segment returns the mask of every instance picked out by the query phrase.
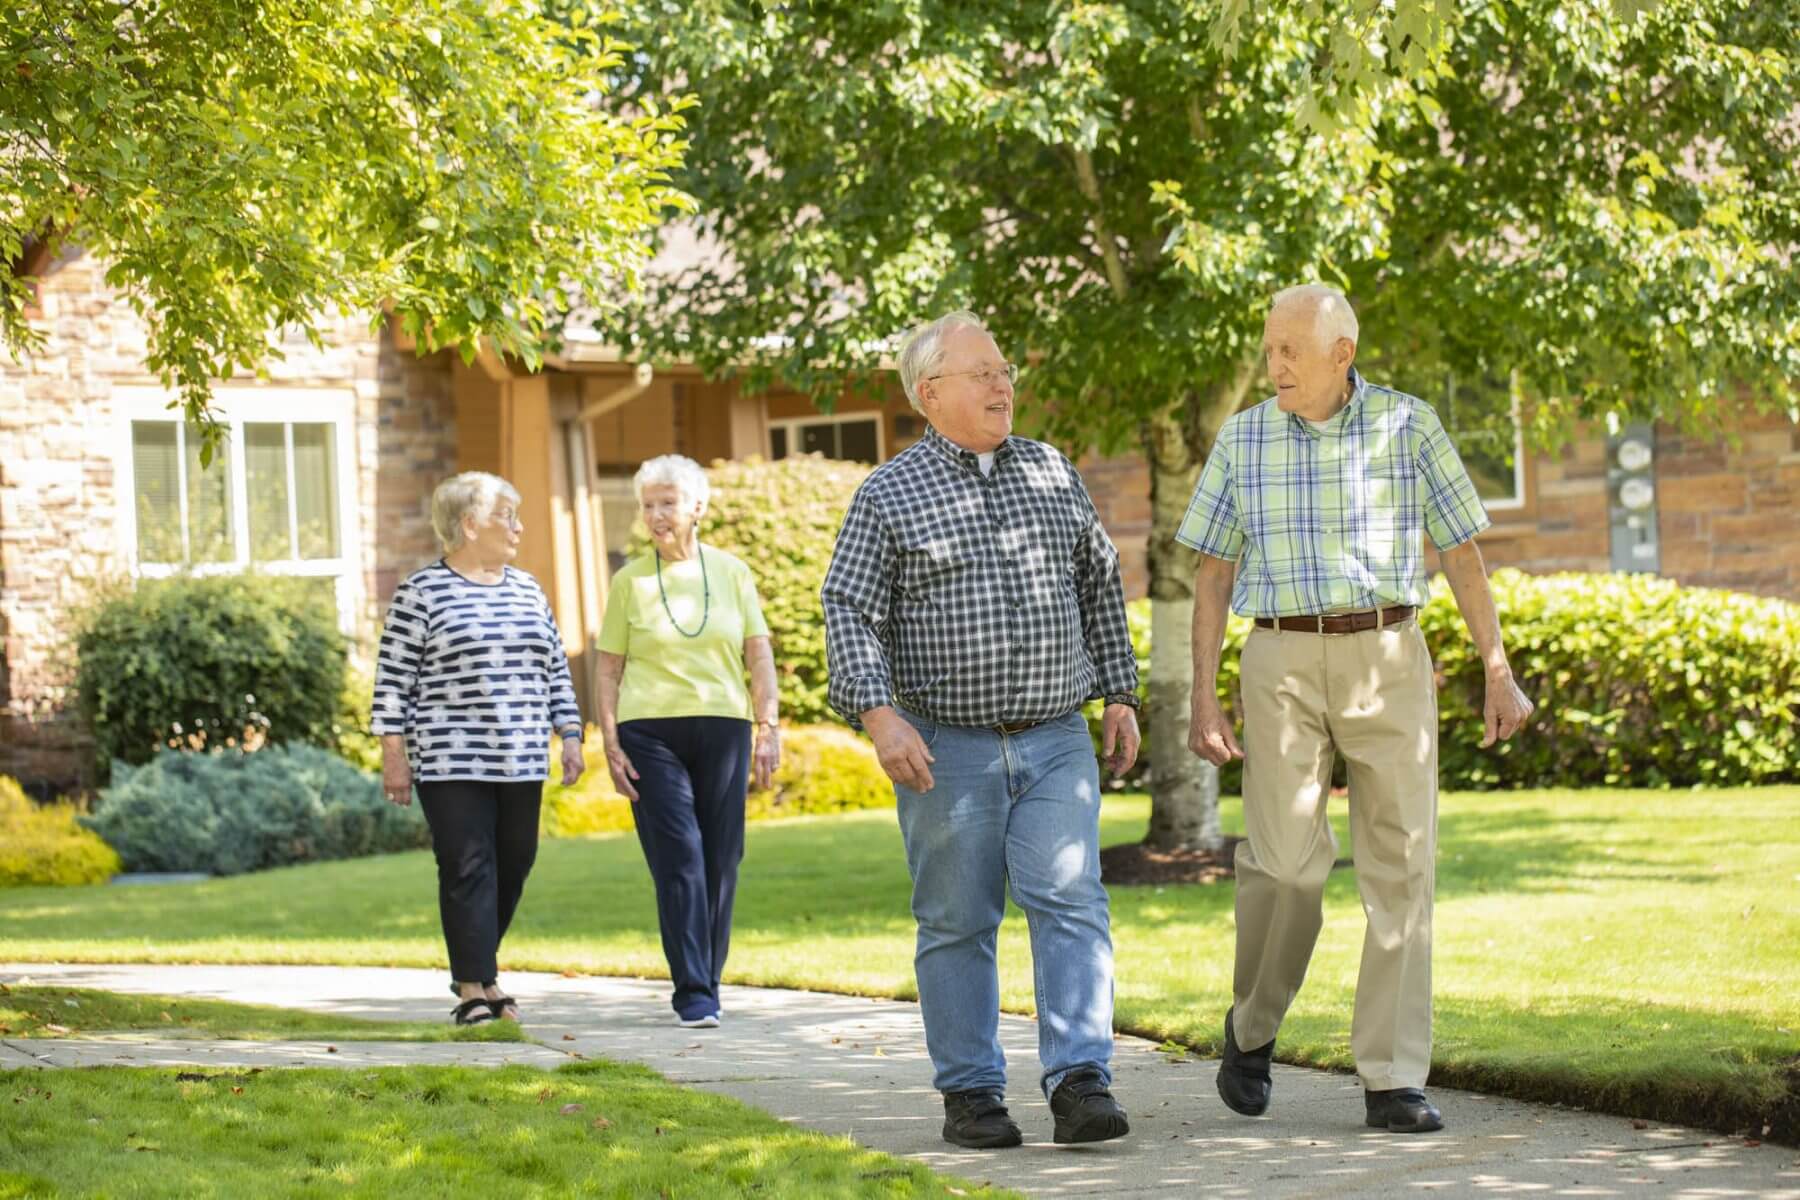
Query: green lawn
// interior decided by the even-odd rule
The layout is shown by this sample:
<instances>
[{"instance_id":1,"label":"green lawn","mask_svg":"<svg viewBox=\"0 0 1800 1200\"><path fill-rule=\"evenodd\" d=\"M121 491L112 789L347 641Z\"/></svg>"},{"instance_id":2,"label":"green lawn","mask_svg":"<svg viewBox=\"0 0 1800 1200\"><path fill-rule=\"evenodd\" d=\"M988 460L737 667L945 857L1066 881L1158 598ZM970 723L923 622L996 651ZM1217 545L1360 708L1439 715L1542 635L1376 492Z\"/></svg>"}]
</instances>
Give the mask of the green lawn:
<instances>
[{"instance_id":1,"label":"green lawn","mask_svg":"<svg viewBox=\"0 0 1800 1200\"><path fill-rule=\"evenodd\" d=\"M180 1198L368 1196L388 1200L461 1196L571 1195L615 1197L913 1197L1017 1195L953 1179L838 1138L797 1130L732 1099L683 1090L641 1067L586 1061L555 1070L429 1067L208 1073L206 1080L180 1079L174 1070L115 1068L0 1073L0 1198L107 1195Z\"/></svg>"},{"instance_id":2,"label":"green lawn","mask_svg":"<svg viewBox=\"0 0 1800 1200\"><path fill-rule=\"evenodd\" d=\"M1540 792L1446 795L1442 804L1436 926L1436 1081L1737 1130L1771 1122L1778 1137L1800 1135L1800 787L1710 792ZM0 958L78 961L331 962L436 966L443 962L430 857L420 852L153 889L28 889L0 892ZM728 981L911 997L912 928L904 863L891 811L751 825ZM1113 889L1119 1026L1215 1053L1231 972L1232 892L1229 886ZM546 843L503 958L506 968L663 975L649 881L635 839L625 835ZM1348 1024L1363 923L1351 873L1339 871L1328 888L1326 925L1309 978L1281 1035L1283 1061L1347 1068ZM1031 1011L1029 951L1022 920L1014 913L1002 932L1003 988L1009 1008ZM1140 796L1109 801L1103 838L1108 844L1141 837L1149 806ZM1227 800L1227 828L1241 827L1235 804ZM1348 854L1341 800L1334 813Z\"/></svg>"},{"instance_id":3,"label":"green lawn","mask_svg":"<svg viewBox=\"0 0 1800 1200\"><path fill-rule=\"evenodd\" d=\"M150 1032L162 1037L209 1039L439 1042L527 1042L519 1023L508 1020L458 1027L448 1023L402 1022L360 1019L270 1006L168 996L111 993L102 990L0 984L0 1036L15 1038L74 1038L121 1031Z\"/></svg>"}]
</instances>

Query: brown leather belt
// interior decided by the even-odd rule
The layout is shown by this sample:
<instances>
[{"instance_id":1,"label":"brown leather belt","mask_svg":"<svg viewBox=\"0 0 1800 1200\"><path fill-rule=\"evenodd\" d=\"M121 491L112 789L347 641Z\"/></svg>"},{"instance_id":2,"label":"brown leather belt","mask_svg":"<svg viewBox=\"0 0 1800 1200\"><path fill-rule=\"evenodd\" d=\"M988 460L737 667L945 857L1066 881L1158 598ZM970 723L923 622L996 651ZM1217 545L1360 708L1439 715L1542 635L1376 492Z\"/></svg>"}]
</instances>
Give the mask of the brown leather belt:
<instances>
[{"instance_id":1,"label":"brown leather belt","mask_svg":"<svg viewBox=\"0 0 1800 1200\"><path fill-rule=\"evenodd\" d=\"M1044 722L1035 720L1019 722L1001 723L989 727L992 731L1006 735L1010 735L1020 733L1036 727Z\"/></svg>"},{"instance_id":2,"label":"brown leather belt","mask_svg":"<svg viewBox=\"0 0 1800 1200\"><path fill-rule=\"evenodd\" d=\"M1283 617L1279 618L1255 618L1254 623L1257 628L1321 634L1348 634L1396 624L1413 617L1416 612L1415 606L1403 605L1384 609L1345 614Z\"/></svg>"}]
</instances>

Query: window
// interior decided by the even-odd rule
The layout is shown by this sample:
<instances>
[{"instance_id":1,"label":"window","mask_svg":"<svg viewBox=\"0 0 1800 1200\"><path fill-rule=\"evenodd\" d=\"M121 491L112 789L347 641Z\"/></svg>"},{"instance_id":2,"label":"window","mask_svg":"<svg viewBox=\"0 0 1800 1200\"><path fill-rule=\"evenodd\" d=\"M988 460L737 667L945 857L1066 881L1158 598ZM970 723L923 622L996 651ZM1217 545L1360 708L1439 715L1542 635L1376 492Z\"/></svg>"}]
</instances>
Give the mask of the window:
<instances>
[{"instance_id":1,"label":"window","mask_svg":"<svg viewBox=\"0 0 1800 1200\"><path fill-rule=\"evenodd\" d=\"M1483 504L1490 510L1522 507L1524 500L1524 452L1517 391L1513 379L1446 373L1441 396L1433 401Z\"/></svg>"},{"instance_id":2,"label":"window","mask_svg":"<svg viewBox=\"0 0 1800 1200\"><path fill-rule=\"evenodd\" d=\"M353 630L359 585L348 547L354 511L343 481L351 455L352 398L347 392L319 389L218 389L214 405L227 432L208 466L201 466L199 433L167 405L167 394L151 389L118 389L125 424L123 518L138 574L165 575L179 570L234 571L250 568L313 578L337 606L345 630Z\"/></svg>"},{"instance_id":3,"label":"window","mask_svg":"<svg viewBox=\"0 0 1800 1200\"><path fill-rule=\"evenodd\" d=\"M779 460L793 454L818 454L831 459L877 463L881 461L881 417L871 416L827 416L771 422L769 432L770 459Z\"/></svg>"},{"instance_id":4,"label":"window","mask_svg":"<svg viewBox=\"0 0 1800 1200\"><path fill-rule=\"evenodd\" d=\"M600 474L595 481L595 491L601 503L601 516L609 576L619 570L629 559L628 552L638 515L638 509L631 476L619 474Z\"/></svg>"}]
</instances>

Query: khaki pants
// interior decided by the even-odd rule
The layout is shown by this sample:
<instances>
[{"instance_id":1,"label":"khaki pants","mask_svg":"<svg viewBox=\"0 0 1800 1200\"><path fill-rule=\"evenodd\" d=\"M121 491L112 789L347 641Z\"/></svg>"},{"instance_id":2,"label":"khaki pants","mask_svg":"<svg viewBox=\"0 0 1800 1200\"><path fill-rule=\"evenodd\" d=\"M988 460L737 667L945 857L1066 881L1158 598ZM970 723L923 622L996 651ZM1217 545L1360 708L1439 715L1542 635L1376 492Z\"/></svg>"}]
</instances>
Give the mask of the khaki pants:
<instances>
[{"instance_id":1,"label":"khaki pants","mask_svg":"<svg viewBox=\"0 0 1800 1200\"><path fill-rule=\"evenodd\" d=\"M1339 635L1254 629L1241 656L1245 740L1244 807L1248 839L1236 849L1236 951L1233 1030L1238 1045L1250 1050L1271 1041L1302 982L1322 923L1322 891L1338 849L1326 809L1334 751L1347 760L1354 863L1367 925L1357 987L1351 1041L1358 1072L1370 1090L1424 1086L1432 1045L1431 938L1437 798L1437 723L1432 661L1415 619L1382 629Z\"/></svg>"}]
</instances>

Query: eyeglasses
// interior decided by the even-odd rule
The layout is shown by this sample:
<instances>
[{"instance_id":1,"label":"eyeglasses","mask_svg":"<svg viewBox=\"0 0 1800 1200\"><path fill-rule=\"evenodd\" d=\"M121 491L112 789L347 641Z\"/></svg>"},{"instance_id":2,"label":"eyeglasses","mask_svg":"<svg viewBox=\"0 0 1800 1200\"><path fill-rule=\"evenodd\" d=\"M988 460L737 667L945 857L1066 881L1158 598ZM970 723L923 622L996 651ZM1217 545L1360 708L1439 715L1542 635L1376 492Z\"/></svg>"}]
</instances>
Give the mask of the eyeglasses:
<instances>
[{"instance_id":1,"label":"eyeglasses","mask_svg":"<svg viewBox=\"0 0 1800 1200\"><path fill-rule=\"evenodd\" d=\"M1020 369L1015 364L1007 363L1000 367L945 373L928 377L932 380L958 376L971 376L979 386L996 387L1003 378L1009 386L1016 384Z\"/></svg>"}]
</instances>

